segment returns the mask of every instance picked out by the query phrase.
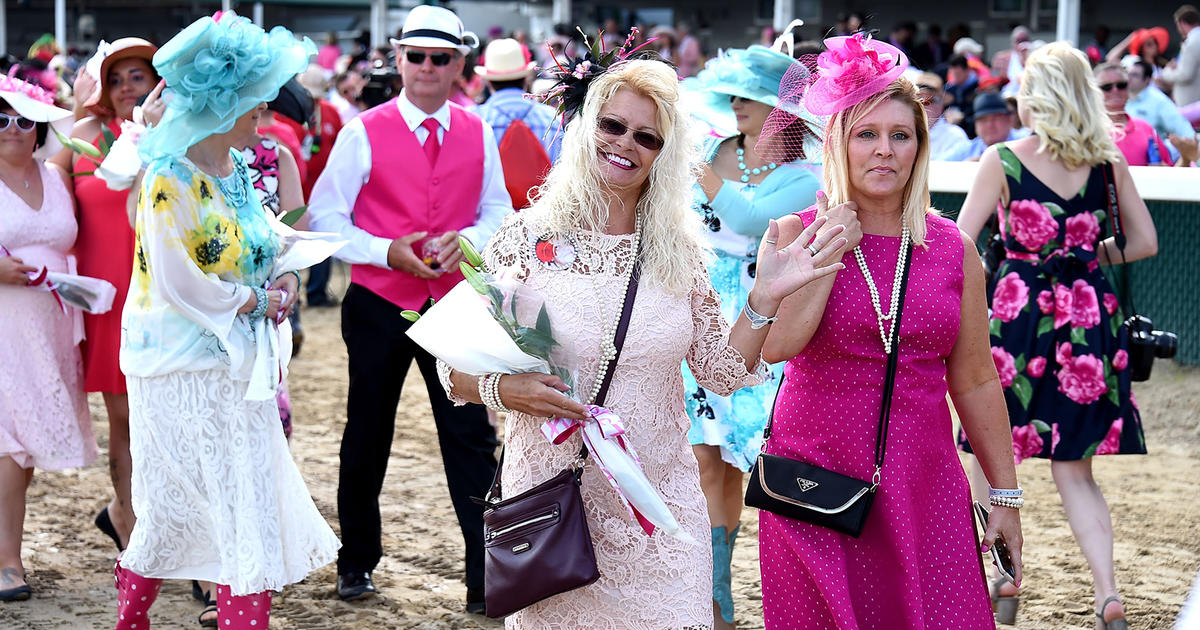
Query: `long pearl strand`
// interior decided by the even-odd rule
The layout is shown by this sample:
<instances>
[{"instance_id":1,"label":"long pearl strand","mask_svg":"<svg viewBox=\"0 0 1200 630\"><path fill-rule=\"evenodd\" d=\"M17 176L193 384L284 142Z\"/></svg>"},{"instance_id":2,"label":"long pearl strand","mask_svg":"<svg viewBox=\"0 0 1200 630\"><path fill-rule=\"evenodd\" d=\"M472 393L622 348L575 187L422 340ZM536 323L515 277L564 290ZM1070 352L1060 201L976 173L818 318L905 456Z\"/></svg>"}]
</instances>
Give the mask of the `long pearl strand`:
<instances>
[{"instance_id":1,"label":"long pearl strand","mask_svg":"<svg viewBox=\"0 0 1200 630\"><path fill-rule=\"evenodd\" d=\"M855 257L867 283L870 292L872 304L876 314L880 334L886 354L890 355L892 351L892 345L891 332L895 325L895 320L899 307L899 297L902 280L902 275L906 260L911 236L908 227L903 227L901 237L900 248L892 287L890 307L887 314L883 313L877 288L866 262L860 246L854 248ZM888 320L892 323L885 331L885 324Z\"/></svg>"},{"instance_id":2,"label":"long pearl strand","mask_svg":"<svg viewBox=\"0 0 1200 630\"><path fill-rule=\"evenodd\" d=\"M615 335L617 324L624 309L626 292L622 291L617 307L615 317L609 317L602 311L603 324L601 352L601 363L592 385L592 389L588 399L589 403L595 403L610 363L616 358ZM641 214L636 217L635 229L631 242L632 258L623 276L624 282L619 285L623 288L628 285L639 251L639 244L642 225ZM596 296L600 297L600 292L595 285L595 277L599 269L598 252L593 248L591 258L591 268L592 280Z\"/></svg>"}]
</instances>

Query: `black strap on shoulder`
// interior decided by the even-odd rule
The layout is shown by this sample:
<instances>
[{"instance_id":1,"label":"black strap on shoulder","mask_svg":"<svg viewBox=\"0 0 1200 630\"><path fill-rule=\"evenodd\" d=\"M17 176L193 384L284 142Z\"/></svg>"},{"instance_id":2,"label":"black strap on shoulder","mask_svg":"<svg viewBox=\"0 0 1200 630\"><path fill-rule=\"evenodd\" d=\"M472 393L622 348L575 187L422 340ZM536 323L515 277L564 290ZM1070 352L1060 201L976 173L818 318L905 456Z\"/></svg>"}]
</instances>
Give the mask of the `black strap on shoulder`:
<instances>
[{"instance_id":1,"label":"black strap on shoulder","mask_svg":"<svg viewBox=\"0 0 1200 630\"><path fill-rule=\"evenodd\" d=\"M1122 271L1128 269L1125 254L1125 248L1127 241L1119 206L1114 169L1111 162L1105 162L1102 167L1105 183L1105 193L1110 225L1115 243L1121 255ZM1137 315L1129 285L1127 272L1121 275L1123 281L1119 283L1120 301L1122 305L1128 304L1131 315Z\"/></svg>"},{"instance_id":2,"label":"black strap on shoulder","mask_svg":"<svg viewBox=\"0 0 1200 630\"><path fill-rule=\"evenodd\" d=\"M635 253L634 265L625 290L623 307L616 328L613 341L615 352L614 358L609 361L596 397L592 404L602 406L608 392L627 334L640 279L641 258ZM498 499L501 495L501 482L505 448L502 448L495 475L487 496L487 500ZM581 441L581 447L576 459L581 460L587 459L589 452L586 442Z\"/></svg>"},{"instance_id":3,"label":"black strap on shoulder","mask_svg":"<svg viewBox=\"0 0 1200 630\"><path fill-rule=\"evenodd\" d=\"M890 414L898 362L899 348L899 332L909 274L913 252L913 247L910 242L902 274L900 290L898 295L899 303L896 314L890 333L892 351L888 357L877 437L875 464L877 468L881 468L884 461L886 442L890 420Z\"/></svg>"}]
</instances>

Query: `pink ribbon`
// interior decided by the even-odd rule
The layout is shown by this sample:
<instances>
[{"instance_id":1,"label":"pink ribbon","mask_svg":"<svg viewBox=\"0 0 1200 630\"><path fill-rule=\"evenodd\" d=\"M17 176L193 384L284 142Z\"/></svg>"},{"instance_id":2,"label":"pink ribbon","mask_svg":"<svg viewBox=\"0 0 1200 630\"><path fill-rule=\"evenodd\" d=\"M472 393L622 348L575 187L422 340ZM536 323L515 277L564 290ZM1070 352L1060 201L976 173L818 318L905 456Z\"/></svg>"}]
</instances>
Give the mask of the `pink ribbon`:
<instances>
[{"instance_id":1,"label":"pink ribbon","mask_svg":"<svg viewBox=\"0 0 1200 630\"><path fill-rule=\"evenodd\" d=\"M40 272L28 281L27 286L35 287L41 290L50 292L53 296L64 314L67 314L67 307L59 294L57 286L52 282L47 279L47 268L43 266Z\"/></svg>"},{"instance_id":2,"label":"pink ribbon","mask_svg":"<svg viewBox=\"0 0 1200 630\"><path fill-rule=\"evenodd\" d=\"M583 428L588 421L596 423L604 439L612 440L634 460L640 468L641 462L632 445L623 437L626 431L619 416L607 408L594 405L586 405L590 417L587 421L562 418L554 418L543 423L541 430L544 436L555 445L561 444L577 431ZM590 435L585 431L581 431L581 436L600 469L620 497L630 515L636 520L648 536L652 534L656 527L632 505L594 446Z\"/></svg>"}]
</instances>

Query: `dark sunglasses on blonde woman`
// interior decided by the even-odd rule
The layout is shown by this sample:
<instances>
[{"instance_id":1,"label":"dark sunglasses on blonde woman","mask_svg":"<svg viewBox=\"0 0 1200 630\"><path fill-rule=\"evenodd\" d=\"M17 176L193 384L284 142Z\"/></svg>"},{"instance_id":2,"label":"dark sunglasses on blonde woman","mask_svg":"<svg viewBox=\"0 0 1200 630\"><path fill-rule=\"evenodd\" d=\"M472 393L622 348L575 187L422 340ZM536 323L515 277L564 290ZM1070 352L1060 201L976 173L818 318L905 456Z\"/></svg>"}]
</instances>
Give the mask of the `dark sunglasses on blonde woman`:
<instances>
[{"instance_id":1,"label":"dark sunglasses on blonde woman","mask_svg":"<svg viewBox=\"0 0 1200 630\"><path fill-rule=\"evenodd\" d=\"M614 138L618 138L622 137L631 131L627 125L622 122L612 118L602 117L598 119L597 126L600 132L606 135ZM633 131L633 140L641 146L649 150L656 151L661 149L664 144L664 140L651 133L643 131Z\"/></svg>"},{"instance_id":2,"label":"dark sunglasses on blonde woman","mask_svg":"<svg viewBox=\"0 0 1200 630\"><path fill-rule=\"evenodd\" d=\"M17 115L16 116L0 113L0 131L4 131L8 129L11 124L15 124L17 129L22 132L28 132L33 130L36 126L36 122L30 119Z\"/></svg>"},{"instance_id":3,"label":"dark sunglasses on blonde woman","mask_svg":"<svg viewBox=\"0 0 1200 630\"><path fill-rule=\"evenodd\" d=\"M428 56L433 65L439 67L448 65L453 60L453 55L447 52L445 53L441 52L428 54L424 52L410 50L405 53L408 62L417 65L423 64L427 56Z\"/></svg>"}]
</instances>

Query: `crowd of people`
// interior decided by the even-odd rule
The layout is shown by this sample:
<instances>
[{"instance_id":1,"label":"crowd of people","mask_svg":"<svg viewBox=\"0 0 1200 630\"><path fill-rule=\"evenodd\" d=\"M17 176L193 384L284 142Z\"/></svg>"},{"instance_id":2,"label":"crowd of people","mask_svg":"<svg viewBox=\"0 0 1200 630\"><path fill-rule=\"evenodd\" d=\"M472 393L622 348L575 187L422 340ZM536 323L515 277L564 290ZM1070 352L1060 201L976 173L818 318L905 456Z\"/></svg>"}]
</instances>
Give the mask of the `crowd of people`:
<instances>
[{"instance_id":1,"label":"crowd of people","mask_svg":"<svg viewBox=\"0 0 1200 630\"><path fill-rule=\"evenodd\" d=\"M1166 28L1141 29L1108 50L1105 30L1085 47L1039 42L1022 26L988 65L970 32L897 25L886 39L869 36L861 14L843 16L823 42L794 42L790 34L709 56L687 25L625 29L610 20L593 55L589 37L560 28L533 50L525 33L490 32L484 45L449 9L418 5L386 47L345 52L333 33L321 47L278 26L267 32L232 12L199 19L161 46L134 36L101 43L93 57L72 61L43 40L0 79L0 327L0 353L22 369L0 371L0 602L32 597L21 558L26 491L34 471L89 466L98 455L85 395L100 392L108 415L111 491L94 522L116 545L117 629L145 628L163 579L191 579L201 627L260 628L269 624L271 595L336 560L336 596L350 602L377 594L373 574L385 554L380 503L403 383L415 361L429 393L452 508L461 527L467 613L488 614L489 544L485 531L489 487L517 496L575 464L600 578L509 614L506 627L734 628L731 559L740 531L746 473L775 499L828 517L867 497L867 519L854 534L764 507L757 531L766 628L987 627L1015 621L1023 586L1020 460L1048 458L1072 530L1092 574L1097 628L1125 629L1108 506L1092 475L1094 455L1146 453L1119 297L1102 268L1156 255L1155 225L1134 185L1129 166L1196 166L1200 101L1200 12L1186 4L1173 15L1182 43L1174 61ZM576 360L572 383L544 373L464 373L409 338L413 320L463 280L458 264L479 249L485 267L538 296L562 352ZM338 306L349 362L337 496L337 534L319 513L292 458L288 360L303 344L299 305ZM577 461L580 437L548 442L547 421L597 423L603 411L619 415L644 476L678 521L678 535L647 535L607 470ZM929 176L938 161L979 161L976 179L955 221L930 206ZM870 483L843 505L803 495L820 484L793 474L787 489L772 484L787 461ZM67 304L48 272L106 280L113 287L112 309L85 313ZM987 277L975 244L988 221L996 224L1007 256ZM327 284L333 257L351 266L349 289L333 296ZM952 406L960 422L959 448L973 455L965 472L953 442ZM997 559L992 576L980 575L980 549Z\"/></svg>"}]
</instances>

